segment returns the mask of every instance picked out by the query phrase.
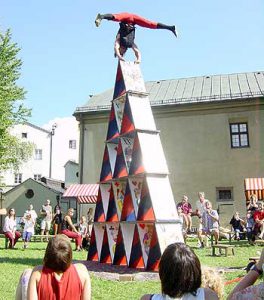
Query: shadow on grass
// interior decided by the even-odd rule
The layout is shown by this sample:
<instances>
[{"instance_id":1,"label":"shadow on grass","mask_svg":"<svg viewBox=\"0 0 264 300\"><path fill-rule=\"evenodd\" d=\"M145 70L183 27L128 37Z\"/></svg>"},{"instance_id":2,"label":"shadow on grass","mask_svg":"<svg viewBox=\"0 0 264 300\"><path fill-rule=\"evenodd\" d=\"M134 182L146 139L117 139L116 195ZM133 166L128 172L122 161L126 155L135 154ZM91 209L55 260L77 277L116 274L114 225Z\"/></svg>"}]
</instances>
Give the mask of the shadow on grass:
<instances>
[{"instance_id":1,"label":"shadow on grass","mask_svg":"<svg viewBox=\"0 0 264 300\"><path fill-rule=\"evenodd\" d=\"M20 257L22 258L14 257L16 258L6 257L2 257L4 256L0 257L0 264L7 263L5 264L10 264L19 265L17 264L25 265L29 265L35 267L33 266L41 265L43 261L42 259L34 258L26 258Z\"/></svg>"}]
</instances>

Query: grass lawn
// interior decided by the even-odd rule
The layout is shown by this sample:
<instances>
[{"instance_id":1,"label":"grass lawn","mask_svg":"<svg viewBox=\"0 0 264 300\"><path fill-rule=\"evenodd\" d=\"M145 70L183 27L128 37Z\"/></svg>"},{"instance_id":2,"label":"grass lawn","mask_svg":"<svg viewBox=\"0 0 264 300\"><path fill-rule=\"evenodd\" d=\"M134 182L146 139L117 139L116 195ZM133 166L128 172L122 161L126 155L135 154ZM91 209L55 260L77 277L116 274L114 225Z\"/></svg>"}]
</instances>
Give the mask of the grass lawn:
<instances>
[{"instance_id":1,"label":"grass lawn","mask_svg":"<svg viewBox=\"0 0 264 300\"><path fill-rule=\"evenodd\" d=\"M29 249L23 250L21 241L18 243L15 250L8 250L4 249L4 239L0 239L0 300L10 300L14 298L16 288L20 275L25 268L31 268L34 266L42 263L42 259L44 255L46 244L41 242L31 243ZM97 300L102 299L106 300L114 299L118 300L127 299L131 300L140 298L140 296L146 293L152 293L159 292L160 288L160 284L156 281L128 282L124 282L103 280L93 276L91 276L92 282L92 299ZM196 249L196 241L189 241L188 243L194 250L199 257L202 265L217 267L234 268L239 270L230 272L224 274L224 282L244 275L245 271L238 269L246 266L248 263L248 258L251 256L257 256L257 251L261 250L261 247L255 246L250 246L240 240L239 244L235 243L235 256L223 257L211 257L211 248L201 249ZM74 252L73 256L74 260L86 260L87 252ZM237 283L226 286L225 290L226 295L234 286Z\"/></svg>"}]
</instances>

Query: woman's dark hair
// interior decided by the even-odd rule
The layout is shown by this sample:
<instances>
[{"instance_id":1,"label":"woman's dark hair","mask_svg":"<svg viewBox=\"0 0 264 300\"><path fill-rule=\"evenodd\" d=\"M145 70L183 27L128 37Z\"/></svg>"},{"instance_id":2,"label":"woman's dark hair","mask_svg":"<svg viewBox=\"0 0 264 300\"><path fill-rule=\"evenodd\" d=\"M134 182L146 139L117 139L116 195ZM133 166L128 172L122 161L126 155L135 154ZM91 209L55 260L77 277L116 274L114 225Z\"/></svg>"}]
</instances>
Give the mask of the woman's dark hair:
<instances>
[{"instance_id":1,"label":"woman's dark hair","mask_svg":"<svg viewBox=\"0 0 264 300\"><path fill-rule=\"evenodd\" d=\"M159 265L159 277L160 275L162 293L167 295L173 298L182 296L186 293L191 293L196 296L197 289L201 286L201 267L200 262L198 258L192 250L186 245L182 243L176 243L168 246L165 250L161 258Z\"/></svg>"},{"instance_id":2,"label":"woman's dark hair","mask_svg":"<svg viewBox=\"0 0 264 300\"><path fill-rule=\"evenodd\" d=\"M15 209L14 208L10 208L8 211L8 216L10 219L11 215L11 211L14 211L15 213ZM16 215L14 212L14 216L13 214L14 219L16 219Z\"/></svg>"},{"instance_id":3,"label":"woman's dark hair","mask_svg":"<svg viewBox=\"0 0 264 300\"><path fill-rule=\"evenodd\" d=\"M49 241L46 250L43 262L43 265L46 267L58 272L63 272L67 270L71 264L72 260L72 250L69 238L63 234L59 234L54 237L50 240Z\"/></svg>"}]
</instances>

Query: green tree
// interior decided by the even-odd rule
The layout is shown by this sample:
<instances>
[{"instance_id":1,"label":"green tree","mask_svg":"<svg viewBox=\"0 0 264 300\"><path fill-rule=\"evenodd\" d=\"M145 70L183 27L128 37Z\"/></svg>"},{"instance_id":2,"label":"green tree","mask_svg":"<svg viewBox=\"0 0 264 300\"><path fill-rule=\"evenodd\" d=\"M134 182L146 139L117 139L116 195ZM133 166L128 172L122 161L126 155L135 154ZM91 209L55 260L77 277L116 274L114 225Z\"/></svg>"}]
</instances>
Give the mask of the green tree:
<instances>
[{"instance_id":1,"label":"green tree","mask_svg":"<svg viewBox=\"0 0 264 300\"><path fill-rule=\"evenodd\" d=\"M31 113L31 110L24 107L23 102L25 95L25 91L23 87L18 86L17 82L20 76L20 71L22 64L22 60L17 57L20 50L16 43L13 43L11 39L11 31L8 29L5 33L0 32L0 172L10 168L17 169L22 162L27 160L32 155L33 145L30 143L23 142L18 138L10 134L10 130L14 125L25 122Z\"/></svg>"}]
</instances>

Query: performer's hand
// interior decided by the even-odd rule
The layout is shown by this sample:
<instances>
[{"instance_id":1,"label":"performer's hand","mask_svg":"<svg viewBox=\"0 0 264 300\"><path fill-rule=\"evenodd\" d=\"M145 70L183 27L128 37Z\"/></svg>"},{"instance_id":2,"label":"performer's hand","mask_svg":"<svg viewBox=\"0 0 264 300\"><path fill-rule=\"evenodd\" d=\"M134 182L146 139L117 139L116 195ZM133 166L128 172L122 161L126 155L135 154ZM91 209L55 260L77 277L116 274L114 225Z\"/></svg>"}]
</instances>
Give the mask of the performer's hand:
<instances>
[{"instance_id":1,"label":"performer's hand","mask_svg":"<svg viewBox=\"0 0 264 300\"><path fill-rule=\"evenodd\" d=\"M137 59L133 62L136 64L140 64L142 62L138 59Z\"/></svg>"},{"instance_id":2,"label":"performer's hand","mask_svg":"<svg viewBox=\"0 0 264 300\"><path fill-rule=\"evenodd\" d=\"M126 62L125 61L125 59L121 56L120 55L119 60Z\"/></svg>"}]
</instances>

